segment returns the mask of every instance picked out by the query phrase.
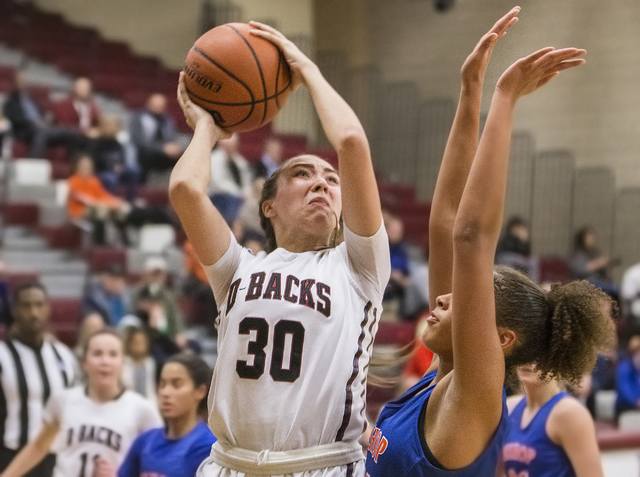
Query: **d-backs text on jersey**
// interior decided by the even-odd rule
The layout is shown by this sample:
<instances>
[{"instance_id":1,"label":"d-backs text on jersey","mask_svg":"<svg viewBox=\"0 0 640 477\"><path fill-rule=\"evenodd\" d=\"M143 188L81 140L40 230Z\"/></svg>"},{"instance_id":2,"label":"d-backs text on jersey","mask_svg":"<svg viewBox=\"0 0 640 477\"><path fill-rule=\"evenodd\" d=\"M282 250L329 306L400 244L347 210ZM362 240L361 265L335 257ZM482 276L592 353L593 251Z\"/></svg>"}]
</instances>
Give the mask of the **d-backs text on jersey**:
<instances>
[{"instance_id":1,"label":"d-backs text on jersey","mask_svg":"<svg viewBox=\"0 0 640 477\"><path fill-rule=\"evenodd\" d=\"M292 275L288 275L283 279L282 274L278 272L271 273L268 279L265 272L256 272L251 275L244 301L263 299L274 300L284 300L314 309L327 317L331 315L331 287L314 279L300 279ZM227 308L227 313L231 310L236 302L238 292L243 278L239 278L231 284L228 295Z\"/></svg>"}]
</instances>

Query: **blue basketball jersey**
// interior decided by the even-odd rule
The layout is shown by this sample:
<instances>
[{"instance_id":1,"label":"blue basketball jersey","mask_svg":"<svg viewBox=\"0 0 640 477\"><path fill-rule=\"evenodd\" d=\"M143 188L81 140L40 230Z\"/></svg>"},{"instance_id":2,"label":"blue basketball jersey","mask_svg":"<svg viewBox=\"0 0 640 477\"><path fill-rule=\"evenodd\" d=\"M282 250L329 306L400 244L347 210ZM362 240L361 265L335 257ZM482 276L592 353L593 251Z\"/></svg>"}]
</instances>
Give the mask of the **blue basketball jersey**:
<instances>
[{"instance_id":1,"label":"blue basketball jersey","mask_svg":"<svg viewBox=\"0 0 640 477\"><path fill-rule=\"evenodd\" d=\"M568 457L562 448L551 440L547 434L546 429L547 420L553 408L560 400L570 395L564 392L557 394L541 407L527 426L522 428L522 416L527 404L526 397L521 400L514 409L510 417L512 425L503 448L503 457L505 472L508 477L526 475L533 477L575 477L575 473Z\"/></svg>"},{"instance_id":2,"label":"blue basketball jersey","mask_svg":"<svg viewBox=\"0 0 640 477\"><path fill-rule=\"evenodd\" d=\"M209 456L212 444L217 440L205 423L199 422L188 434L179 439L173 439L167 438L164 427L150 430L140 435L134 442L129 451L118 472L118 477L193 477L202 462Z\"/></svg>"},{"instance_id":3,"label":"blue basketball jersey","mask_svg":"<svg viewBox=\"0 0 640 477\"><path fill-rule=\"evenodd\" d=\"M366 470L368 477L495 477L497 464L510 423L507 412L505 396L503 398L503 414L493 439L485 451L470 465L458 470L447 470L440 468L425 443L422 423L428 400L435 387L434 380L436 373L435 371L424 376L422 380L396 401L389 402L382 411L370 439L367 453Z\"/></svg>"}]
</instances>

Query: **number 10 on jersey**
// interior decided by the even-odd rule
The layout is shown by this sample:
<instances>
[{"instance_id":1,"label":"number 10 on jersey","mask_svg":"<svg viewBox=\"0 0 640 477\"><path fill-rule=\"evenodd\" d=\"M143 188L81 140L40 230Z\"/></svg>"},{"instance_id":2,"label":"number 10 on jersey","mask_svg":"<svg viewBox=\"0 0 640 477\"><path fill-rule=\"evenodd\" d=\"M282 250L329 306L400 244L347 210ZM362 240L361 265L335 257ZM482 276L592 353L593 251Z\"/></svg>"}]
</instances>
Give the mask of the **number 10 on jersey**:
<instances>
[{"instance_id":1,"label":"number 10 on jersey","mask_svg":"<svg viewBox=\"0 0 640 477\"><path fill-rule=\"evenodd\" d=\"M294 382L300 375L305 332L303 325L299 322L287 320L280 320L273 328L273 348L269 373L274 381L283 382ZM264 318L246 317L239 323L239 334L248 336L252 331L256 331L256 338L248 343L247 352L253 356L253 364L249 365L246 360L238 360L236 364L236 371L241 378L250 379L258 379L264 374L266 361L265 349L269 340L270 328L268 323ZM289 361L285 364L285 354L289 350Z\"/></svg>"}]
</instances>

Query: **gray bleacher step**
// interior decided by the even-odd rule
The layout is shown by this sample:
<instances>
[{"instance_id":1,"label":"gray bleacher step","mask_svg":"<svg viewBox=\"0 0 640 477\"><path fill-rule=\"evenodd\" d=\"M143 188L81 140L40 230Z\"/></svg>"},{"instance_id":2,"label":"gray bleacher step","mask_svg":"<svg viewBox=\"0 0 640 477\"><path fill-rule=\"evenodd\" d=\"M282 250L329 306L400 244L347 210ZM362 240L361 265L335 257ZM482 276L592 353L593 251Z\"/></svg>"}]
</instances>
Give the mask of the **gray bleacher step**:
<instances>
[{"instance_id":1,"label":"gray bleacher step","mask_svg":"<svg viewBox=\"0 0 640 477\"><path fill-rule=\"evenodd\" d=\"M40 204L40 224L48 226L55 226L64 224L68 222L68 217L65 208L54 204Z\"/></svg>"},{"instance_id":2,"label":"gray bleacher step","mask_svg":"<svg viewBox=\"0 0 640 477\"><path fill-rule=\"evenodd\" d=\"M28 250L39 251L46 250L48 247L47 242L37 235L28 227L14 226L7 226L4 231L4 241L3 245L5 250Z\"/></svg>"},{"instance_id":3,"label":"gray bleacher step","mask_svg":"<svg viewBox=\"0 0 640 477\"><path fill-rule=\"evenodd\" d=\"M56 193L57 193L55 184L42 185L38 186L34 185L18 185L10 182L8 190L8 196L9 202L28 202L42 204L50 204L56 202Z\"/></svg>"},{"instance_id":4,"label":"gray bleacher step","mask_svg":"<svg viewBox=\"0 0 640 477\"><path fill-rule=\"evenodd\" d=\"M83 260L79 260L75 255L65 251L35 251L13 250L6 250L3 254L3 258L8 268L14 270L42 273L71 273L82 274L87 272L88 266Z\"/></svg>"},{"instance_id":5,"label":"gray bleacher step","mask_svg":"<svg viewBox=\"0 0 640 477\"><path fill-rule=\"evenodd\" d=\"M82 296L85 287L86 275L82 274L47 274L49 273L40 275L40 280L47 289L49 295L53 297L78 298Z\"/></svg>"}]
</instances>

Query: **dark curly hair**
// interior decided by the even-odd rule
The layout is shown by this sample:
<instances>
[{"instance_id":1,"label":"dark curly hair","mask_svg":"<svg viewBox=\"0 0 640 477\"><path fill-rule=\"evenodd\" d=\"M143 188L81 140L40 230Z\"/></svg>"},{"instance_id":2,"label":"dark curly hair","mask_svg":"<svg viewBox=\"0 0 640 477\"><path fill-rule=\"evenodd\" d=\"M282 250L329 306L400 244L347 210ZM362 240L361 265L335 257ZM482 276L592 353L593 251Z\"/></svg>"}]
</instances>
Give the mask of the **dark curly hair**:
<instances>
[{"instance_id":1,"label":"dark curly hair","mask_svg":"<svg viewBox=\"0 0 640 477\"><path fill-rule=\"evenodd\" d=\"M576 384L584 375L593 369L598 353L613 348L616 342L616 330L611 314L607 310L607 304L613 305L609 296L593 285L585 281L576 281L563 285L554 285L549 293L519 272L504 266L496 266L494 273L494 287L497 325L515 331L516 342L511 352L504 355L508 374L512 373L517 366L534 364L545 378L557 378Z\"/></svg>"},{"instance_id":2,"label":"dark curly hair","mask_svg":"<svg viewBox=\"0 0 640 477\"><path fill-rule=\"evenodd\" d=\"M279 166L277 170L266 180L263 186L261 197L259 203L259 213L261 228L263 229L266 239L264 250L269 254L278 247L274 229L270 219L265 216L263 210L263 206L264 202L275 197L277 193L277 182L283 170L288 166L290 162L303 156L292 157ZM342 215L339 219L340 226L334 233L333 242L333 246L342 241Z\"/></svg>"}]
</instances>

